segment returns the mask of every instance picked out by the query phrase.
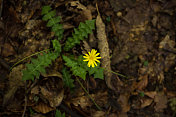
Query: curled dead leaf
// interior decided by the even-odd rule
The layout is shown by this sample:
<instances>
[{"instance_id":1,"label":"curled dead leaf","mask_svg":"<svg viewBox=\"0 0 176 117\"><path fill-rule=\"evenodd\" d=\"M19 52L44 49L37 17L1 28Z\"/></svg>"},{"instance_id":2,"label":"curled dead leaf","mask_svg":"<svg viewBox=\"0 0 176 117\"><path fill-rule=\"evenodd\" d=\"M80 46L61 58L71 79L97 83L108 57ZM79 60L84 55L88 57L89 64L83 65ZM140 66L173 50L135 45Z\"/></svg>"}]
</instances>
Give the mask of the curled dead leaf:
<instances>
[{"instance_id":1,"label":"curled dead leaf","mask_svg":"<svg viewBox=\"0 0 176 117\"><path fill-rule=\"evenodd\" d=\"M140 80L137 85L137 89L141 91L142 90L147 86L148 82L148 75L143 75L145 76L140 76L139 79Z\"/></svg>"},{"instance_id":2,"label":"curled dead leaf","mask_svg":"<svg viewBox=\"0 0 176 117\"><path fill-rule=\"evenodd\" d=\"M40 112L44 114L48 113L49 112L54 110L55 109L42 102L41 102L37 105L32 107L35 111Z\"/></svg>"},{"instance_id":3,"label":"curled dead leaf","mask_svg":"<svg viewBox=\"0 0 176 117\"><path fill-rule=\"evenodd\" d=\"M87 9L88 8L83 5L78 1L72 1L71 4L71 6L76 6L79 10L80 8L83 12L81 13L87 18L85 19L91 20L92 18L91 10Z\"/></svg>"},{"instance_id":4,"label":"curled dead leaf","mask_svg":"<svg viewBox=\"0 0 176 117\"><path fill-rule=\"evenodd\" d=\"M100 51L100 55L102 59L101 63L102 67L106 69L104 72L105 76L106 83L108 87L108 88L112 89L116 89L112 86L111 81L111 79L112 73L108 71L111 71L110 58L109 47L107 37L105 31L105 25L102 20L100 15L99 13L96 19L97 35L98 41L99 39L98 43L98 47Z\"/></svg>"},{"instance_id":5,"label":"curled dead leaf","mask_svg":"<svg viewBox=\"0 0 176 117\"><path fill-rule=\"evenodd\" d=\"M49 91L45 88L44 87L40 87L42 95L48 100L51 107L56 107L60 105L63 99L64 95L64 89L60 90L62 91L58 93L57 92L53 92Z\"/></svg>"}]
</instances>

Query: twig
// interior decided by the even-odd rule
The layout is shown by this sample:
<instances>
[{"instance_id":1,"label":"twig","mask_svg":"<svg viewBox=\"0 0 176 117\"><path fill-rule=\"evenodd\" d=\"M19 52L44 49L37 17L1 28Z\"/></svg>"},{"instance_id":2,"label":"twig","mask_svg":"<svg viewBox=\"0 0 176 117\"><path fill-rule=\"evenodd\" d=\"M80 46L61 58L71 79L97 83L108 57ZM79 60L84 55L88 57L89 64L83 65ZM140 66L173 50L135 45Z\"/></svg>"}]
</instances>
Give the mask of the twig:
<instances>
[{"instance_id":1,"label":"twig","mask_svg":"<svg viewBox=\"0 0 176 117\"><path fill-rule=\"evenodd\" d=\"M82 88L87 94L88 96L92 101L99 110L102 110L96 103L93 98L92 98L88 92L84 87L78 78L76 78L76 79Z\"/></svg>"}]
</instances>

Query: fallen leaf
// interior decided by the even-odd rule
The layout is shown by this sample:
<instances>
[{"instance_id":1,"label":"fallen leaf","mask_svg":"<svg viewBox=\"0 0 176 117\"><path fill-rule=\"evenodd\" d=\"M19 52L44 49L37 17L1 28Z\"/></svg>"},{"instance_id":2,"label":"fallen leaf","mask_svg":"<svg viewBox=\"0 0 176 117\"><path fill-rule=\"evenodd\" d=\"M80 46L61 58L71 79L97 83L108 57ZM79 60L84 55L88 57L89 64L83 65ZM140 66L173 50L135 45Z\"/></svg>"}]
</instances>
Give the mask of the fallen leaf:
<instances>
[{"instance_id":1,"label":"fallen leaf","mask_svg":"<svg viewBox=\"0 0 176 117\"><path fill-rule=\"evenodd\" d=\"M121 112L124 113L128 112L130 110L130 106L128 102L129 98L129 94L121 94L119 98L118 97L118 102L121 106L122 109Z\"/></svg>"},{"instance_id":2,"label":"fallen leaf","mask_svg":"<svg viewBox=\"0 0 176 117\"><path fill-rule=\"evenodd\" d=\"M141 105L141 108L143 108L150 105L153 101L153 99L149 98L144 98Z\"/></svg>"},{"instance_id":3,"label":"fallen leaf","mask_svg":"<svg viewBox=\"0 0 176 117\"><path fill-rule=\"evenodd\" d=\"M168 98L167 100L166 94L165 96L163 92L158 92L154 99L154 100L156 103L155 107L154 107L156 112L163 112L163 109L167 108L167 104Z\"/></svg>"},{"instance_id":4,"label":"fallen leaf","mask_svg":"<svg viewBox=\"0 0 176 117\"><path fill-rule=\"evenodd\" d=\"M74 106L79 106L80 105L82 109L85 109L87 107L91 107L92 105L93 104L87 96L79 96L79 97L72 99L71 102Z\"/></svg>"},{"instance_id":5,"label":"fallen leaf","mask_svg":"<svg viewBox=\"0 0 176 117\"><path fill-rule=\"evenodd\" d=\"M48 113L49 112L54 110L54 108L50 107L46 104L42 102L38 102L40 103L37 105L32 107L34 110L40 113L40 112L44 114Z\"/></svg>"},{"instance_id":6,"label":"fallen leaf","mask_svg":"<svg viewBox=\"0 0 176 117\"><path fill-rule=\"evenodd\" d=\"M14 96L15 93L20 86L24 86L24 82L22 80L22 74L21 70L24 69L24 65L20 65L16 67L12 69L12 70L9 75L9 87L8 91L5 95L3 101L3 105L5 105L9 103L10 103L10 101Z\"/></svg>"},{"instance_id":7,"label":"fallen leaf","mask_svg":"<svg viewBox=\"0 0 176 117\"><path fill-rule=\"evenodd\" d=\"M144 92L145 95L153 99L154 99L155 95L156 97L157 92L155 91L150 91L148 92Z\"/></svg>"},{"instance_id":8,"label":"fallen leaf","mask_svg":"<svg viewBox=\"0 0 176 117\"><path fill-rule=\"evenodd\" d=\"M148 75L143 75L145 76L140 76L139 79L140 80L137 84L137 89L141 91L142 89L143 91L144 87L145 89L148 83Z\"/></svg>"},{"instance_id":9,"label":"fallen leaf","mask_svg":"<svg viewBox=\"0 0 176 117\"><path fill-rule=\"evenodd\" d=\"M83 11L83 15L87 18L85 19L92 20L92 17L91 10L87 9L88 8L83 5L78 1L72 1L71 4L71 6L77 6L77 8L82 10Z\"/></svg>"},{"instance_id":10,"label":"fallen leaf","mask_svg":"<svg viewBox=\"0 0 176 117\"><path fill-rule=\"evenodd\" d=\"M92 116L93 117L104 117L105 116L105 112L103 111L97 111L93 113Z\"/></svg>"},{"instance_id":11,"label":"fallen leaf","mask_svg":"<svg viewBox=\"0 0 176 117\"><path fill-rule=\"evenodd\" d=\"M45 88L44 87L40 87L41 92L44 97L48 100L51 107L56 107L60 105L63 99L64 95L64 89L62 89L59 93L52 91L54 92L49 91Z\"/></svg>"},{"instance_id":12,"label":"fallen leaf","mask_svg":"<svg viewBox=\"0 0 176 117\"><path fill-rule=\"evenodd\" d=\"M111 79L112 73L108 71L111 71L110 58L109 47L107 37L105 31L105 25L102 20L99 12L98 11L98 15L96 19L97 35L98 41L99 39L98 43L98 47L100 51L100 55L102 59L101 63L102 67L106 69L107 70L104 70L105 77L106 83L108 87L108 88L112 89L116 89L112 86L111 81Z\"/></svg>"}]
</instances>

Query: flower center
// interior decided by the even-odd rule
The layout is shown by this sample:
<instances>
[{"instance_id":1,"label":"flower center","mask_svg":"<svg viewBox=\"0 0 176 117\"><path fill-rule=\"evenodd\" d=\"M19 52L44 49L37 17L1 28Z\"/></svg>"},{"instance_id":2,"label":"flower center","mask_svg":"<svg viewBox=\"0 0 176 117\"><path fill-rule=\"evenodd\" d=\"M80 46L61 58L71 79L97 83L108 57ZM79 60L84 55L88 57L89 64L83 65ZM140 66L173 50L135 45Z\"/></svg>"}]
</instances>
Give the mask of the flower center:
<instances>
[{"instance_id":1,"label":"flower center","mask_svg":"<svg viewBox=\"0 0 176 117\"><path fill-rule=\"evenodd\" d=\"M94 60L94 57L92 56L91 55L89 59L91 60Z\"/></svg>"}]
</instances>

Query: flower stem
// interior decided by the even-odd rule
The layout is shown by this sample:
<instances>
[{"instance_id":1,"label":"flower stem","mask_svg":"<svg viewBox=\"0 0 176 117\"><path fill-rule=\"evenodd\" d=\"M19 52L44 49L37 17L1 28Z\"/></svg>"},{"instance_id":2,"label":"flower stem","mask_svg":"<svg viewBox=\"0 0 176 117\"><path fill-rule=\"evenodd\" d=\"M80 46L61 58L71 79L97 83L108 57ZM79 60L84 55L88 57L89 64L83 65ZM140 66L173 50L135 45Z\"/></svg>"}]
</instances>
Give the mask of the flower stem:
<instances>
[{"instance_id":1,"label":"flower stem","mask_svg":"<svg viewBox=\"0 0 176 117\"><path fill-rule=\"evenodd\" d=\"M101 67L99 68L103 68L102 69L115 74L122 77L127 78L128 78L128 77L122 74L109 70L106 69Z\"/></svg>"},{"instance_id":2,"label":"flower stem","mask_svg":"<svg viewBox=\"0 0 176 117\"><path fill-rule=\"evenodd\" d=\"M80 82L79 78L76 78L76 79L82 88L87 94L88 96L92 101L99 110L102 110L96 103L94 99L92 98L88 92L84 87L82 83Z\"/></svg>"}]
</instances>

